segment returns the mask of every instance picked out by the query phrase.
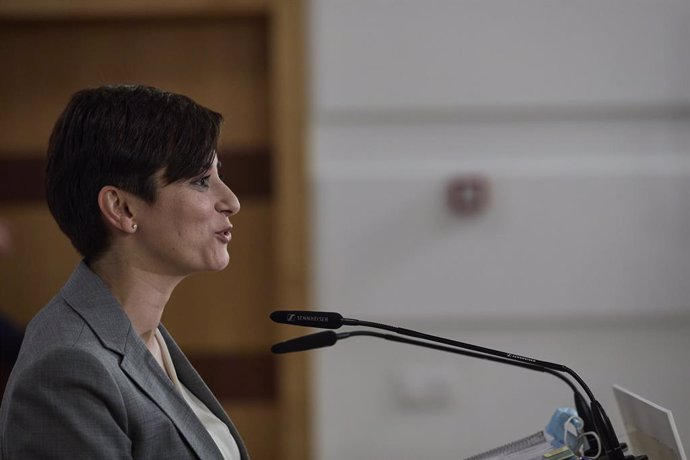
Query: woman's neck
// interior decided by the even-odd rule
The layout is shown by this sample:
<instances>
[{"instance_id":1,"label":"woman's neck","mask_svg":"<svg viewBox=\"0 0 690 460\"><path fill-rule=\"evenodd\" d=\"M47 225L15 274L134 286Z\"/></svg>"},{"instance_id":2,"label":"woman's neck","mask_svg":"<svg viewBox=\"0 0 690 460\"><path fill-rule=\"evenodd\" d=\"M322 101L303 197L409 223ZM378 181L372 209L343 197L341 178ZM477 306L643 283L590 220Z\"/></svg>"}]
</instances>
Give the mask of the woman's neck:
<instances>
[{"instance_id":1,"label":"woman's neck","mask_svg":"<svg viewBox=\"0 0 690 460\"><path fill-rule=\"evenodd\" d=\"M175 286L183 279L179 277L172 277L147 271L116 257L112 255L104 255L99 260L90 263L91 270L98 274L108 287L113 295L119 302L132 324L135 330L149 348L155 344L154 334L159 324L165 307Z\"/></svg>"}]
</instances>

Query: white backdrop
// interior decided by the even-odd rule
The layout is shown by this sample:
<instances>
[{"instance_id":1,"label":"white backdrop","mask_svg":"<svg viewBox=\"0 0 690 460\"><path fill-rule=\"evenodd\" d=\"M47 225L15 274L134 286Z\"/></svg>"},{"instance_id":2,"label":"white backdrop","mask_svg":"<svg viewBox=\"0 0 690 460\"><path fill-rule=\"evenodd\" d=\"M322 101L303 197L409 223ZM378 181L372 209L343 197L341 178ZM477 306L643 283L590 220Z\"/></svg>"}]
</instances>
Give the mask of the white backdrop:
<instances>
[{"instance_id":1,"label":"white backdrop","mask_svg":"<svg viewBox=\"0 0 690 460\"><path fill-rule=\"evenodd\" d=\"M685 351L690 350L690 3L685 1L419 0L311 0L312 85L311 136L315 249L316 307L363 319L379 320L569 365L584 376L618 425L618 415L610 387L615 382L673 409L682 436L690 440L690 401L686 389L690 374ZM566 387L548 376L362 338L316 352L315 383L316 458L323 460L382 459L457 459L541 429L558 405L573 405ZM444 198L449 179L475 173L487 178L491 193L488 208L479 215L460 217L449 211Z\"/></svg>"}]
</instances>

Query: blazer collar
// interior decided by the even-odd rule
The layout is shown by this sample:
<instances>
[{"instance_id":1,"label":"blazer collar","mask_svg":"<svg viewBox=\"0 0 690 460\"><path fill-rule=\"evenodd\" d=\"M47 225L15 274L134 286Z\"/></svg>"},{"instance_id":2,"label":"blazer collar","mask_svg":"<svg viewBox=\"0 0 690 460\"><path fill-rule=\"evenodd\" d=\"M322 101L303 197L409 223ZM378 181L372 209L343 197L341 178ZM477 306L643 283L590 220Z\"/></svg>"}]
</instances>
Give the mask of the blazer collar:
<instances>
[{"instance_id":1,"label":"blazer collar","mask_svg":"<svg viewBox=\"0 0 690 460\"><path fill-rule=\"evenodd\" d=\"M105 347L124 356L128 340L132 325L120 304L111 293L105 283L82 261L76 268L71 276L60 292L62 297L84 320L88 324Z\"/></svg>"},{"instance_id":2,"label":"blazer collar","mask_svg":"<svg viewBox=\"0 0 690 460\"><path fill-rule=\"evenodd\" d=\"M210 435L184 400L143 342L134 330L130 321L119 303L110 292L105 283L82 261L61 291L61 296L84 320L94 332L105 347L121 355L120 368L152 399L177 427L179 431L199 457L205 459L222 459L221 455ZM166 343L174 342L166 332ZM183 354L175 344L176 353ZM196 373L201 385L205 386Z\"/></svg>"}]
</instances>

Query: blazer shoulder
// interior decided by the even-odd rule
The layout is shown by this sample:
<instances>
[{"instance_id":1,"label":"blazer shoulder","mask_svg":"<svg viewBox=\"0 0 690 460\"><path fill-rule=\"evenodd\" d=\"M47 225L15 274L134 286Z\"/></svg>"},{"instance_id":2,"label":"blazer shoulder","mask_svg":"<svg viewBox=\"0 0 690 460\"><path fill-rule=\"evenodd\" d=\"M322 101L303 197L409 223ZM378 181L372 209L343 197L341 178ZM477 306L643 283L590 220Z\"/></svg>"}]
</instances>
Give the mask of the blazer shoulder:
<instances>
[{"instance_id":1,"label":"blazer shoulder","mask_svg":"<svg viewBox=\"0 0 690 460\"><path fill-rule=\"evenodd\" d=\"M37 355L32 361L20 362L13 370L8 391L15 388L40 389L49 390L63 388L68 388L73 385L80 388L93 390L94 393L110 397L115 393L120 393L116 376L113 371L113 363L103 359L99 352L95 350L90 350L86 347L76 346L58 345Z\"/></svg>"},{"instance_id":2,"label":"blazer shoulder","mask_svg":"<svg viewBox=\"0 0 690 460\"><path fill-rule=\"evenodd\" d=\"M80 347L59 346L48 351L33 361L13 371L0 411L0 438L8 445L3 446L9 458L66 458L64 453L77 451L76 446L90 458L96 458L95 453L128 452L131 447L127 434L128 422L125 401L111 369L99 357ZM116 456L100 456L100 458L120 458ZM41 443L36 444L36 439L41 439ZM6 443L11 439L11 445Z\"/></svg>"},{"instance_id":3,"label":"blazer shoulder","mask_svg":"<svg viewBox=\"0 0 690 460\"><path fill-rule=\"evenodd\" d=\"M40 310L27 326L17 363L30 362L38 359L46 353L55 349L74 347L80 341L87 339L91 334L87 330L87 324L64 300L56 297Z\"/></svg>"}]
</instances>

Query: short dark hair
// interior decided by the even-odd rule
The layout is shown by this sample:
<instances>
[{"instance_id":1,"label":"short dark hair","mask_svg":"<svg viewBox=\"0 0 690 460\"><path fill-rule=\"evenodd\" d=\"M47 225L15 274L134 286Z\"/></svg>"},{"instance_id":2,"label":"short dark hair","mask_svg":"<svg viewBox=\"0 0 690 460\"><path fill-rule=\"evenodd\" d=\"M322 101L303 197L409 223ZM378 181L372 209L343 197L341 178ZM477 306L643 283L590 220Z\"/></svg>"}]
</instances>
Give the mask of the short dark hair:
<instances>
[{"instance_id":1,"label":"short dark hair","mask_svg":"<svg viewBox=\"0 0 690 460\"><path fill-rule=\"evenodd\" d=\"M75 247L87 261L98 259L109 247L108 233L99 208L97 198L102 187L112 185L134 194L151 203L156 199L155 173L162 170L165 185L200 175L211 167L217 146L222 118L220 114L202 106L185 96L145 86L121 85L81 90L74 94L56 123L49 142L45 180L47 203L54 218Z\"/></svg>"}]
</instances>

